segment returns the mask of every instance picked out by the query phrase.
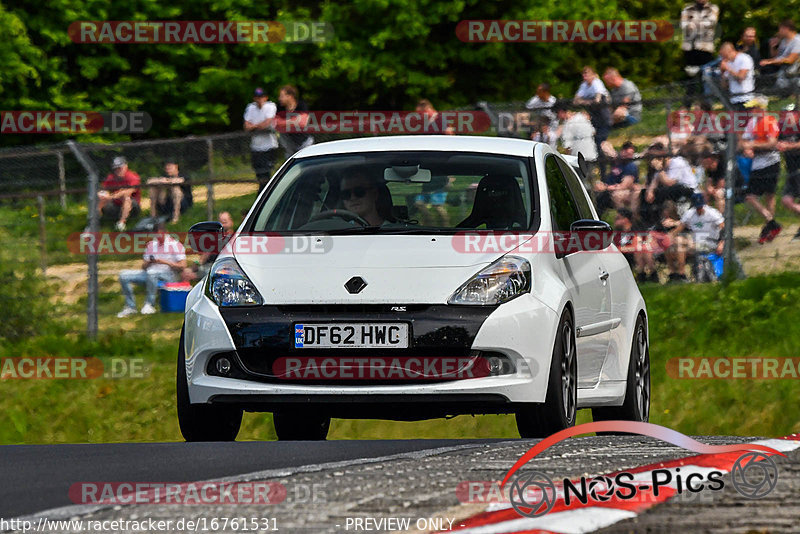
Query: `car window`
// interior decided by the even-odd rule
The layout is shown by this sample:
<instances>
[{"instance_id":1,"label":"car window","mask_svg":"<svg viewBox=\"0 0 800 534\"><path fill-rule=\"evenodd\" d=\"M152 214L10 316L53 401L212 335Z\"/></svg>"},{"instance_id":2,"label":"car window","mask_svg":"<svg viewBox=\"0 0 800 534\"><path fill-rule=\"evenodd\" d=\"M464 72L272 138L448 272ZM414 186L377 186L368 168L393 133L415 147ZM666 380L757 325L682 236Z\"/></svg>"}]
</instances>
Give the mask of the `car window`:
<instances>
[{"instance_id":1,"label":"car window","mask_svg":"<svg viewBox=\"0 0 800 534\"><path fill-rule=\"evenodd\" d=\"M375 152L299 159L280 177L254 216L252 231L290 232L295 231L343 231L367 228L376 233L422 230L440 232L474 229L526 230L530 227L534 210L533 189L527 159L508 156L466 153L434 152Z\"/></svg>"},{"instance_id":2,"label":"car window","mask_svg":"<svg viewBox=\"0 0 800 534\"><path fill-rule=\"evenodd\" d=\"M594 217L587 196L585 195L583 186L576 175L567 163L559 159L557 161L568 186L571 192L581 218L586 219L593 219Z\"/></svg>"},{"instance_id":3,"label":"car window","mask_svg":"<svg viewBox=\"0 0 800 534\"><path fill-rule=\"evenodd\" d=\"M581 218L580 213L557 162L555 157L547 156L545 162L545 169L546 179L550 200L550 207L553 220L553 231L569 231L571 223Z\"/></svg>"}]
</instances>

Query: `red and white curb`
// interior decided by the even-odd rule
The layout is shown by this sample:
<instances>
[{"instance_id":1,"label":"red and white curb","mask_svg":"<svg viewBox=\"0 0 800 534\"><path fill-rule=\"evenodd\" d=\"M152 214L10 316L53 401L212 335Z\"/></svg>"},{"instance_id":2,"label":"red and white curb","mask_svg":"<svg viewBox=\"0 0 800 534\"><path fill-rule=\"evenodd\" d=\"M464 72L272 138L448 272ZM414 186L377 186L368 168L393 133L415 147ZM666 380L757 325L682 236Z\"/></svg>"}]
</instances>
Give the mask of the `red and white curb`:
<instances>
[{"instance_id":1,"label":"red and white curb","mask_svg":"<svg viewBox=\"0 0 800 534\"><path fill-rule=\"evenodd\" d=\"M556 502L550 512L542 516L533 518L520 516L507 502L490 504L486 511L463 520L458 528L452 529L462 534L581 534L595 531L623 520L635 517L651 507L664 502L679 494L674 482L661 488L658 496L653 495L645 500L639 499L623 500L614 495L607 502L572 502L570 506L565 506L561 484L556 484L557 495ZM660 462L625 470L634 475L634 482L651 480L651 472L656 469L679 469L684 477L694 472L704 476L711 471L729 473L744 451L695 455L665 462ZM782 438L762 440L753 443L767 446L781 452L788 452L800 448L800 435L795 434ZM613 477L616 472L605 475Z\"/></svg>"}]
</instances>

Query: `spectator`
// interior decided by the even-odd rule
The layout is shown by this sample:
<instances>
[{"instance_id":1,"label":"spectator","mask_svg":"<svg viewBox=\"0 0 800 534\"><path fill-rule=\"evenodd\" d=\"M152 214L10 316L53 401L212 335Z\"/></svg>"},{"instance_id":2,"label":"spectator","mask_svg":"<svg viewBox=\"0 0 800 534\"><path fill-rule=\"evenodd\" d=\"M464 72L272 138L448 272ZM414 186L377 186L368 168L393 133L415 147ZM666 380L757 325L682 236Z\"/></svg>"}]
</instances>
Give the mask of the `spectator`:
<instances>
[{"instance_id":1,"label":"spectator","mask_svg":"<svg viewBox=\"0 0 800 534\"><path fill-rule=\"evenodd\" d=\"M663 171L667 165L667 150L663 142L655 141L645 151L643 157L647 164L646 177L644 190L640 194L640 198L638 218L645 228L652 228L659 222L661 215L661 205L654 202L654 199L648 203L646 193L657 174Z\"/></svg>"},{"instance_id":2,"label":"spectator","mask_svg":"<svg viewBox=\"0 0 800 534\"><path fill-rule=\"evenodd\" d=\"M299 94L297 89L291 85L284 85L279 92L279 111L302 116L298 124L302 125L306 125L306 119L309 109L305 101L299 99ZM282 133L280 137L280 143L284 150L287 159L303 148L314 144L314 138L307 133L299 132L301 133Z\"/></svg>"},{"instance_id":3,"label":"spectator","mask_svg":"<svg viewBox=\"0 0 800 534\"><path fill-rule=\"evenodd\" d=\"M598 159L601 175L605 173L603 152L601 146L607 139L611 128L610 96L608 91L592 67L586 66L582 70L583 80L574 96L574 105L585 107L589 113L595 132L594 137L598 155Z\"/></svg>"},{"instance_id":4,"label":"spectator","mask_svg":"<svg viewBox=\"0 0 800 534\"><path fill-rule=\"evenodd\" d=\"M590 168L589 175L585 177L588 182L592 174L591 168L596 166L598 155L597 147L594 139L595 131L586 113L582 111L576 111L568 108L565 104L559 103L556 108L558 117L561 122L558 133L562 146L575 156L581 152Z\"/></svg>"},{"instance_id":5,"label":"spectator","mask_svg":"<svg viewBox=\"0 0 800 534\"><path fill-rule=\"evenodd\" d=\"M268 99L267 95L262 88L255 88L253 101L247 106L244 113L244 130L253 133L250 144L252 165L261 188L265 185L269 179L277 157L278 142L273 129L273 124L277 110L276 105Z\"/></svg>"},{"instance_id":6,"label":"spectator","mask_svg":"<svg viewBox=\"0 0 800 534\"><path fill-rule=\"evenodd\" d=\"M680 216L675 202L671 200L666 200L663 204L661 210L659 223L653 228L650 234L659 245L663 253L664 259L667 265L670 281L682 280L686 280L685 273L685 264L679 268L678 261L678 243L671 236L672 231L680 225Z\"/></svg>"},{"instance_id":7,"label":"spectator","mask_svg":"<svg viewBox=\"0 0 800 534\"><path fill-rule=\"evenodd\" d=\"M126 159L121 156L113 158L112 171L106 178L102 184L102 188L98 193L98 207L101 217L105 217L117 219L116 226L117 231L124 231L129 217L138 215L140 211L141 195L140 187L141 181L139 175L129 169Z\"/></svg>"},{"instance_id":8,"label":"spectator","mask_svg":"<svg viewBox=\"0 0 800 534\"><path fill-rule=\"evenodd\" d=\"M744 110L744 103L752 99L755 87L754 74L754 63L750 55L736 50L732 43L726 41L720 48L720 54L722 60L719 66L723 84L727 86L730 96L730 101L734 108Z\"/></svg>"},{"instance_id":9,"label":"spectator","mask_svg":"<svg viewBox=\"0 0 800 534\"><path fill-rule=\"evenodd\" d=\"M559 122L553 109L557 101L556 97L551 94L551 89L550 84L545 82L538 85L535 95L525 103L525 108L531 110L540 117L546 119L550 124L550 129L555 131Z\"/></svg>"},{"instance_id":10,"label":"spectator","mask_svg":"<svg viewBox=\"0 0 800 534\"><path fill-rule=\"evenodd\" d=\"M642 234L633 231L633 212L625 208L619 208L616 214L614 226L615 230L615 244L624 255L639 282L659 282L652 252L646 250Z\"/></svg>"},{"instance_id":11,"label":"spectator","mask_svg":"<svg viewBox=\"0 0 800 534\"><path fill-rule=\"evenodd\" d=\"M698 78L701 67L715 60L714 52L715 48L714 44L719 16L719 8L707 0L696 0L694 2L685 6L681 13L682 46L685 70L692 83L687 87L687 97L689 101L700 92L701 82Z\"/></svg>"},{"instance_id":12,"label":"spectator","mask_svg":"<svg viewBox=\"0 0 800 534\"><path fill-rule=\"evenodd\" d=\"M185 173L181 173L176 159L167 159L164 163L164 176L148 179L149 193L151 205L151 214L153 218L159 218L159 212L172 215L171 223L177 223L181 214L192 205L192 192L188 177Z\"/></svg>"},{"instance_id":13,"label":"spectator","mask_svg":"<svg viewBox=\"0 0 800 534\"><path fill-rule=\"evenodd\" d=\"M416 113L430 117L430 122L436 125L436 131L431 133L450 135L455 133L452 127L446 126L443 120L440 120L440 115L429 100L425 99L422 99L417 102L415 109ZM517 128L517 121L515 117L514 123L511 126L511 131Z\"/></svg>"},{"instance_id":14,"label":"spectator","mask_svg":"<svg viewBox=\"0 0 800 534\"><path fill-rule=\"evenodd\" d=\"M782 195L782 203L788 210L796 215L800 215L800 178L800 113L790 104L785 111L780 129L778 148L784 157L787 176ZM793 240L800 239L800 229L795 233Z\"/></svg>"},{"instance_id":15,"label":"spectator","mask_svg":"<svg viewBox=\"0 0 800 534\"><path fill-rule=\"evenodd\" d=\"M642 98L638 87L631 81L622 77L616 68L610 67L604 72L603 79L610 90L610 94L612 109L612 122L614 127L623 127L632 125L641 121L642 105Z\"/></svg>"},{"instance_id":16,"label":"spectator","mask_svg":"<svg viewBox=\"0 0 800 534\"><path fill-rule=\"evenodd\" d=\"M707 150L702 152L701 157L701 166L704 171L705 177L703 188L707 203L714 203L718 211L724 214L725 206L725 165L721 155Z\"/></svg>"},{"instance_id":17,"label":"spectator","mask_svg":"<svg viewBox=\"0 0 800 534\"><path fill-rule=\"evenodd\" d=\"M721 231L724 226L724 217L714 208L706 206L702 194L697 193L692 196L690 209L686 211L677 226L671 232L671 236L677 241L677 246L674 252L677 270L676 276L670 275L670 280L685 280L685 267L687 257L695 257L697 253L706 254L715 253L722 256L724 246L724 242L721 238Z\"/></svg>"},{"instance_id":18,"label":"spectator","mask_svg":"<svg viewBox=\"0 0 800 534\"><path fill-rule=\"evenodd\" d=\"M617 209L625 208L634 213L638 213L638 207L641 188L639 181L639 169L637 164L634 160L635 150L634 144L627 140L622 146L609 174L594 184L598 212L602 215L605 210L613 207Z\"/></svg>"},{"instance_id":19,"label":"spectator","mask_svg":"<svg viewBox=\"0 0 800 534\"><path fill-rule=\"evenodd\" d=\"M779 75L775 83L780 87L785 88L789 84L785 77L797 75L798 59L800 56L800 36L798 36L794 22L789 19L785 19L779 25L777 35L769 40L771 57L760 61L760 65L767 68L762 68L762 73L773 73L777 72Z\"/></svg>"},{"instance_id":20,"label":"spectator","mask_svg":"<svg viewBox=\"0 0 800 534\"><path fill-rule=\"evenodd\" d=\"M752 59L756 73L758 72L758 67L761 60L761 54L759 49L759 45L757 41L757 33L755 27L748 27L743 30L740 40L736 43L736 49L749 55Z\"/></svg>"},{"instance_id":21,"label":"spectator","mask_svg":"<svg viewBox=\"0 0 800 534\"><path fill-rule=\"evenodd\" d=\"M118 319L137 313L135 298L133 292L133 284L146 286L146 301L140 312L145 315L155 313L155 300L159 282L175 282L186 266L185 250L182 244L168 235L165 231L165 222L158 222L156 237L147 244L141 270L123 270L119 276L122 291L125 297L125 307L117 315Z\"/></svg>"},{"instance_id":22,"label":"spectator","mask_svg":"<svg viewBox=\"0 0 800 534\"><path fill-rule=\"evenodd\" d=\"M533 130L530 136L531 140L548 144L555 150L557 150L558 144L558 137L557 128L553 128L550 122L544 117L540 117L533 123Z\"/></svg>"},{"instance_id":23,"label":"spectator","mask_svg":"<svg viewBox=\"0 0 800 534\"><path fill-rule=\"evenodd\" d=\"M758 97L746 103L746 107L757 110L747 125L739 147L747 154L751 154L752 160L750 179L746 196L746 201L767 221L761 231L759 239L760 244L771 241L780 233L782 226L775 221L775 195L780 169L781 156L778 147L779 126L775 117L765 113L768 102L765 97ZM760 196L764 198L764 205L759 201Z\"/></svg>"},{"instance_id":24,"label":"spectator","mask_svg":"<svg viewBox=\"0 0 800 534\"><path fill-rule=\"evenodd\" d=\"M646 202L660 205L667 199L677 201L682 198L688 198L699 185L696 170L688 159L691 149L689 143L681 149L679 154L669 159L665 168L655 173L646 192Z\"/></svg>"}]
</instances>

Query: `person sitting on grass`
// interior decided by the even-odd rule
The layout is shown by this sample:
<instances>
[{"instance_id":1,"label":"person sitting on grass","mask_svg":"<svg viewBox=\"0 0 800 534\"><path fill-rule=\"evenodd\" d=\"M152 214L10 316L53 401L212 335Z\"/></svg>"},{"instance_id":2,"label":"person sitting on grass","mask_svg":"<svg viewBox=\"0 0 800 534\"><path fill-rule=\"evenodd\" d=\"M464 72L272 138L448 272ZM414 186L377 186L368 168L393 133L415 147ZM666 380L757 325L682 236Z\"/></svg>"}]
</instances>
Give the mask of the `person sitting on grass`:
<instances>
[{"instance_id":1,"label":"person sitting on grass","mask_svg":"<svg viewBox=\"0 0 800 534\"><path fill-rule=\"evenodd\" d=\"M164 172L162 176L148 179L147 184L149 188L151 207L151 214L154 219L158 218L159 213L171 215L171 223L174 224L178 222L181 214L192 205L191 187L186 185L188 178L185 173L180 172L176 159L167 159L164 163Z\"/></svg>"},{"instance_id":2,"label":"person sitting on grass","mask_svg":"<svg viewBox=\"0 0 800 534\"><path fill-rule=\"evenodd\" d=\"M608 208L628 208L634 213L638 212L639 197L642 187L639 183L639 172L638 163L634 160L635 154L635 146L630 141L626 141L620 150L609 174L596 182L593 187L597 201L597 208L601 214Z\"/></svg>"},{"instance_id":3,"label":"person sitting on grass","mask_svg":"<svg viewBox=\"0 0 800 534\"><path fill-rule=\"evenodd\" d=\"M635 232L633 222L633 212L626 208L619 208L616 213L614 224L615 236L615 244L627 260L639 283L650 282L659 282L653 254L649 249L644 238L644 232Z\"/></svg>"},{"instance_id":4,"label":"person sitting on grass","mask_svg":"<svg viewBox=\"0 0 800 534\"><path fill-rule=\"evenodd\" d=\"M146 289L146 301L140 312L146 315L156 313L155 302L159 282L176 282L186 266L185 248L181 242L174 239L167 234L164 222L158 222L157 233L153 240L147 244L143 258L142 268L137 270L123 270L119 276L120 283L125 300L125 307L117 315L118 319L137 313L135 298L133 292L133 284L144 285Z\"/></svg>"},{"instance_id":5,"label":"person sitting on grass","mask_svg":"<svg viewBox=\"0 0 800 534\"><path fill-rule=\"evenodd\" d=\"M687 256L694 257L697 253L704 254L716 253L718 255L723 255L724 242L721 238L721 232L724 226L724 217L714 208L706 205L702 193L695 193L691 199L691 208L685 212L677 226L671 232L671 237L676 241L676 247L672 252L676 261L676 271L669 274L670 281L686 281L685 268Z\"/></svg>"},{"instance_id":6,"label":"person sitting on grass","mask_svg":"<svg viewBox=\"0 0 800 534\"><path fill-rule=\"evenodd\" d=\"M128 217L138 215L141 201L140 178L138 174L130 170L125 157L120 156L113 158L112 171L102 183L101 189L98 193L98 210L101 217L115 218L117 221L115 226L118 231L125 231Z\"/></svg>"}]
</instances>

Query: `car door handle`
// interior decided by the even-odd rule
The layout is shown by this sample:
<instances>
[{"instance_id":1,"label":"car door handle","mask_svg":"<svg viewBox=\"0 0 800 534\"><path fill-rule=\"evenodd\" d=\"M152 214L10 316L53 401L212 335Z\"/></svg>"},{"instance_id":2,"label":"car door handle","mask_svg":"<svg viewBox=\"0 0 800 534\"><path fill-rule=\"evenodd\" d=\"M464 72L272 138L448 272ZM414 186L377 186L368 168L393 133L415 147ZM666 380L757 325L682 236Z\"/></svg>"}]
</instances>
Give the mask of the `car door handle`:
<instances>
[{"instance_id":1,"label":"car door handle","mask_svg":"<svg viewBox=\"0 0 800 534\"><path fill-rule=\"evenodd\" d=\"M599 276L600 280L604 282L609 278L609 273L606 271L602 271Z\"/></svg>"}]
</instances>

